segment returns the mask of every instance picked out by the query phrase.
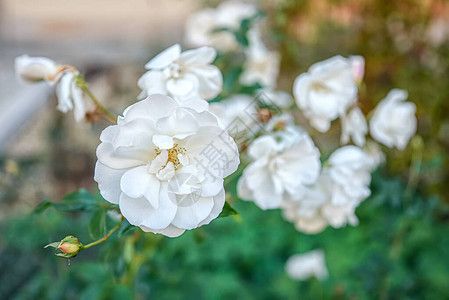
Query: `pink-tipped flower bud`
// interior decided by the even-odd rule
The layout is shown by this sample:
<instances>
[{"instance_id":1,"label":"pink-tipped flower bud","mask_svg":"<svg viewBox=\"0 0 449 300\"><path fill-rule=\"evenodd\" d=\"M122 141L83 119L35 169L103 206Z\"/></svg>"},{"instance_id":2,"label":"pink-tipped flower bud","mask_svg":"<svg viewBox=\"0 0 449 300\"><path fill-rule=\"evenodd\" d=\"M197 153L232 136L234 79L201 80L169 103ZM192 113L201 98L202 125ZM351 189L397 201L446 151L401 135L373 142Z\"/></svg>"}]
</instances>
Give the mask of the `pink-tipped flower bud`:
<instances>
[{"instance_id":1,"label":"pink-tipped flower bud","mask_svg":"<svg viewBox=\"0 0 449 300\"><path fill-rule=\"evenodd\" d=\"M350 56L349 58L351 62L352 66L352 70L354 79L359 85L362 81L364 76L365 70L365 61L363 57L361 56Z\"/></svg>"},{"instance_id":2,"label":"pink-tipped flower bud","mask_svg":"<svg viewBox=\"0 0 449 300\"><path fill-rule=\"evenodd\" d=\"M60 256L67 257L72 257L76 256L79 252L82 246L78 239L79 238L77 238L73 236L67 236L60 242L57 248L63 252L63 253L65 253Z\"/></svg>"},{"instance_id":3,"label":"pink-tipped flower bud","mask_svg":"<svg viewBox=\"0 0 449 300\"><path fill-rule=\"evenodd\" d=\"M23 55L15 58L15 70L17 75L22 79L29 82L37 82L50 79L56 73L58 69L58 65L54 61L44 57L30 57L27 55Z\"/></svg>"}]
</instances>

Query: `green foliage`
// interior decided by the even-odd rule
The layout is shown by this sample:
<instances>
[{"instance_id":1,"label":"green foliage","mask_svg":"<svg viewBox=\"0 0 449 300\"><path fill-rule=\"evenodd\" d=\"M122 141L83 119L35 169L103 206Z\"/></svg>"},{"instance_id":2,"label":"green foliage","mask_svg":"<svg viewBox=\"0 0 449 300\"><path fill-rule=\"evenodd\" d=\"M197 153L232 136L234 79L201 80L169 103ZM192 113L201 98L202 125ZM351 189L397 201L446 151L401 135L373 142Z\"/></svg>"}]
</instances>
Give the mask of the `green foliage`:
<instances>
[{"instance_id":1,"label":"green foliage","mask_svg":"<svg viewBox=\"0 0 449 300\"><path fill-rule=\"evenodd\" d=\"M95 211L89 224L89 231L90 235L93 239L97 239L105 235L106 233L106 220L108 209L103 208L99 208L95 210Z\"/></svg>"},{"instance_id":2,"label":"green foliage","mask_svg":"<svg viewBox=\"0 0 449 300\"><path fill-rule=\"evenodd\" d=\"M223 209L219 216L218 216L219 218L224 217L235 215L239 214L238 213L228 202L225 202Z\"/></svg>"},{"instance_id":3,"label":"green foliage","mask_svg":"<svg viewBox=\"0 0 449 300\"><path fill-rule=\"evenodd\" d=\"M33 275L24 282L22 288L13 292L15 299L41 298L48 299L108 299L112 297L133 298L179 299L216 298L226 299L235 298L269 299L273 298L306 299L371 299L385 296L389 298L419 298L440 299L449 297L445 282L449 274L449 261L441 259L449 255L448 223L439 220L439 216L448 209L434 198L425 199L415 192L410 194L406 184L380 170L374 174L372 184L373 196L363 203L356 212L361 221L359 226L339 229L329 228L319 235L305 235L297 232L292 225L284 220L278 210L262 211L250 202L235 201L234 205L240 214L240 218L219 218L206 227L187 232L179 238L172 239L143 232L125 221L116 235L103 245L81 252L72 262L70 267L62 260L57 260L42 248L45 239L56 240L69 231L83 239L88 240L83 226L92 217L85 214L81 216L48 210L40 214L11 220L2 225L2 242L15 252L16 262L14 268L19 268L23 265L39 265ZM306 252L321 247L325 253L330 276L328 280L321 282L314 279L304 282L293 281L285 274L284 265L289 255ZM9 292L7 281L0 291L0 296ZM26 253L28 260L22 260L18 258Z\"/></svg>"},{"instance_id":4,"label":"green foliage","mask_svg":"<svg viewBox=\"0 0 449 300\"><path fill-rule=\"evenodd\" d=\"M60 202L53 202L46 200L42 202L35 208L34 213L41 213L47 209L52 207L60 211L91 211L95 210L98 212L104 210L113 209L119 207L116 205L107 204L100 196L95 196L91 194L85 189L82 189L66 195Z\"/></svg>"}]
</instances>

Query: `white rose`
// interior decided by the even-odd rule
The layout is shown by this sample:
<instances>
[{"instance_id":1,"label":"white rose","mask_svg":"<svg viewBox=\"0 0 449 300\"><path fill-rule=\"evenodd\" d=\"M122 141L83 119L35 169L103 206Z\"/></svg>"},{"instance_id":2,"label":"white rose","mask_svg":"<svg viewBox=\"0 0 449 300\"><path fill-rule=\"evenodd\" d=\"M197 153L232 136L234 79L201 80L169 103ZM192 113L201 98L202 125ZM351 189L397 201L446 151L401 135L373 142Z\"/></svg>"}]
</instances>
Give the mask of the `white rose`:
<instances>
[{"instance_id":1,"label":"white rose","mask_svg":"<svg viewBox=\"0 0 449 300\"><path fill-rule=\"evenodd\" d=\"M339 56L336 56L315 64L310 67L307 73L302 74L297 77L294 83L293 93L297 104L309 120L312 126L321 132L325 132L329 130L331 121L344 114L349 106L357 100L357 85L354 79L351 60Z\"/></svg>"},{"instance_id":2,"label":"white rose","mask_svg":"<svg viewBox=\"0 0 449 300\"><path fill-rule=\"evenodd\" d=\"M99 185L100 192L107 201L118 204L123 215L130 223L148 232L159 233L172 237L179 236L187 229L191 229L207 224L219 215L225 202L225 193L222 180L237 169L239 162L238 150L236 144L223 129L218 126L217 119L207 111L199 112L187 107L183 107L170 97L159 94L155 94L130 106L119 120L117 125L107 127L100 136L101 143L97 149L98 160L95 171L95 179Z\"/></svg>"},{"instance_id":3,"label":"white rose","mask_svg":"<svg viewBox=\"0 0 449 300\"><path fill-rule=\"evenodd\" d=\"M347 114L341 117L342 131L340 140L341 144L348 144L350 139L359 147L363 147L365 144L365 137L368 131L368 126L365 118L361 110L357 106L351 110Z\"/></svg>"},{"instance_id":4,"label":"white rose","mask_svg":"<svg viewBox=\"0 0 449 300\"><path fill-rule=\"evenodd\" d=\"M409 141L416 131L417 123L415 115L416 109L416 105L411 102L405 102L408 96L407 90L393 89L377 106L370 122L370 132L372 137L377 141L391 148L395 147L400 150L404 150Z\"/></svg>"},{"instance_id":5,"label":"white rose","mask_svg":"<svg viewBox=\"0 0 449 300\"><path fill-rule=\"evenodd\" d=\"M312 277L314 277L320 280L325 280L328 276L328 271L325 264L325 258L323 250L314 250L309 252L301 254L296 254L291 256L287 261L285 267L286 273L293 279L302 280L306 280Z\"/></svg>"},{"instance_id":6,"label":"white rose","mask_svg":"<svg viewBox=\"0 0 449 300\"><path fill-rule=\"evenodd\" d=\"M195 98L212 99L220 93L222 88L222 75L219 69L215 66L211 64L216 56L216 52L213 48L205 47L185 51L181 53L181 47L177 44L163 51L146 64L145 68L149 70L139 79L138 84L142 91L139 97L142 98L155 93L159 93L171 96L181 102L187 99Z\"/></svg>"},{"instance_id":7,"label":"white rose","mask_svg":"<svg viewBox=\"0 0 449 300\"><path fill-rule=\"evenodd\" d=\"M296 198L301 197L305 189L305 185L313 184L319 175L320 169L319 151L315 146L309 136L304 133L297 135L296 141L286 140L289 142L276 140L273 136L263 136L258 138L251 143L248 149L248 155L254 160L245 169L242 176L239 181L237 186L239 197L245 200L253 201L262 209L272 209L280 207L282 201L285 197Z\"/></svg>"},{"instance_id":8,"label":"white rose","mask_svg":"<svg viewBox=\"0 0 449 300\"><path fill-rule=\"evenodd\" d=\"M49 80L49 78L57 72L58 66L54 61L44 57L30 57L26 55L19 56L15 58L15 71L18 76L22 79L29 82L36 82L45 80Z\"/></svg>"}]
</instances>

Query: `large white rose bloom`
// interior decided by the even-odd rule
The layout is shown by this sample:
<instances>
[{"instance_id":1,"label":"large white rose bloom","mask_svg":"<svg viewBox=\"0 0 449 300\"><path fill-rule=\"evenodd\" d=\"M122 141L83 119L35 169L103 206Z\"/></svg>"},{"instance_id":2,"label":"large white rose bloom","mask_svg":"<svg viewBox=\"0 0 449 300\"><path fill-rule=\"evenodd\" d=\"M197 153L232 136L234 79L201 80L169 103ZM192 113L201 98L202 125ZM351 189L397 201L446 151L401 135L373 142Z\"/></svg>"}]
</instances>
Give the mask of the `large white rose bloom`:
<instances>
[{"instance_id":1,"label":"large white rose bloom","mask_svg":"<svg viewBox=\"0 0 449 300\"><path fill-rule=\"evenodd\" d=\"M286 198L282 201L283 214L286 219L294 223L297 230L311 234L319 233L329 225L335 228L339 228L344 226L348 223L354 226L358 224L358 220L355 214L355 210L361 202L367 198L370 194L369 186L371 179L370 173L372 165L372 160L363 150L353 146L345 146L335 151L330 157L327 163L315 184L306 188L304 195L300 199Z\"/></svg>"},{"instance_id":2,"label":"large white rose bloom","mask_svg":"<svg viewBox=\"0 0 449 300\"><path fill-rule=\"evenodd\" d=\"M350 139L359 147L363 147L365 144L365 138L368 131L368 126L365 117L359 107L355 107L350 110L347 114L341 117L341 121L342 129L341 138L340 140L341 144L345 144L349 143Z\"/></svg>"},{"instance_id":3,"label":"large white rose bloom","mask_svg":"<svg viewBox=\"0 0 449 300\"><path fill-rule=\"evenodd\" d=\"M171 237L179 236L187 229L191 229L207 224L218 216L225 204L225 193L222 180L237 169L239 162L237 146L233 140L218 124L216 117L207 111L199 112L193 109L181 106L169 96L154 94L142 101L136 103L125 110L124 116L118 119L118 124L105 128L100 137L101 143L97 149L98 160L95 171L95 179L98 183L101 194L109 202L119 204L122 215L133 225L138 226L144 231L162 234Z\"/></svg>"},{"instance_id":4,"label":"large white rose bloom","mask_svg":"<svg viewBox=\"0 0 449 300\"><path fill-rule=\"evenodd\" d=\"M300 280L306 280L312 277L314 277L320 280L325 280L328 276L328 271L325 264L325 258L323 250L314 250L301 254L297 254L293 255L288 259L286 263L285 268L287 275L293 279Z\"/></svg>"},{"instance_id":5,"label":"large white rose bloom","mask_svg":"<svg viewBox=\"0 0 449 300\"><path fill-rule=\"evenodd\" d=\"M191 15L186 24L185 40L187 44L193 47L210 46L222 51L232 51L238 49L239 46L233 33L228 30L238 31L243 20L251 17L256 14L257 10L253 4L236 1L224 1L215 9L207 8Z\"/></svg>"},{"instance_id":6,"label":"large white rose bloom","mask_svg":"<svg viewBox=\"0 0 449 300\"><path fill-rule=\"evenodd\" d=\"M19 78L20 78L27 82L35 82L44 81L51 85L56 85L56 93L58 101L57 109L64 113L73 110L75 119L78 122L84 119L86 112L86 106L82 90L76 85L75 76L79 75L79 72L72 67L68 68L57 63L45 57L30 57L27 55L23 55L15 58L15 71Z\"/></svg>"},{"instance_id":7,"label":"large white rose bloom","mask_svg":"<svg viewBox=\"0 0 449 300\"><path fill-rule=\"evenodd\" d=\"M354 77L353 70L353 66L351 60L340 56L336 56L315 64L310 67L307 73L303 73L297 77L294 83L293 92L297 104L304 114L309 120L312 126L321 132L325 132L329 130L331 122L346 112L347 108L357 100L357 84Z\"/></svg>"},{"instance_id":8,"label":"large white rose bloom","mask_svg":"<svg viewBox=\"0 0 449 300\"><path fill-rule=\"evenodd\" d=\"M144 98L151 94L158 93L171 96L180 102L193 98L202 98L208 100L213 98L221 92L222 86L222 75L219 69L215 66L211 64L216 56L216 52L213 48L207 47L203 47L182 52L180 46L176 44L165 50L149 61L144 67L149 70L138 81L138 85L142 91L138 98Z\"/></svg>"},{"instance_id":9,"label":"large white rose bloom","mask_svg":"<svg viewBox=\"0 0 449 300\"><path fill-rule=\"evenodd\" d=\"M248 154L253 161L245 169L237 185L239 197L244 200L253 201L262 209L272 209L280 207L282 200L286 197L297 199L302 196L305 189L305 185L313 184L317 178L320 171L320 153L309 136L305 133L297 133L294 139L288 138L279 140L270 135L259 137L251 143L248 149Z\"/></svg>"},{"instance_id":10,"label":"large white rose bloom","mask_svg":"<svg viewBox=\"0 0 449 300\"><path fill-rule=\"evenodd\" d=\"M405 149L410 139L416 132L417 122L415 115L416 105L411 102L406 102L408 95L407 91L398 89L393 89L377 106L370 122L370 132L372 137L377 141L391 148L395 147L400 150Z\"/></svg>"}]
</instances>

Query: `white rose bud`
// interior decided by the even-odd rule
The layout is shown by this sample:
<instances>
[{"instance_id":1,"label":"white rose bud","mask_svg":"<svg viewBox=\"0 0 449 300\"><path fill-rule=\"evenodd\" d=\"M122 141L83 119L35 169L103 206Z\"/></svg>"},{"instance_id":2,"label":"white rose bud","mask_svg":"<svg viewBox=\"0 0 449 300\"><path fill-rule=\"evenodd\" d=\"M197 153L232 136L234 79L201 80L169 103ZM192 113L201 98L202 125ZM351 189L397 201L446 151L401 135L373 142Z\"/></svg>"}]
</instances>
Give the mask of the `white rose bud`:
<instances>
[{"instance_id":1,"label":"white rose bud","mask_svg":"<svg viewBox=\"0 0 449 300\"><path fill-rule=\"evenodd\" d=\"M15 62L15 66L16 74L21 78L26 81L31 82L36 82L46 80L48 80L48 78L56 73L58 66L55 62L47 58L43 57L30 57L27 55L24 55L16 57Z\"/></svg>"}]
</instances>

